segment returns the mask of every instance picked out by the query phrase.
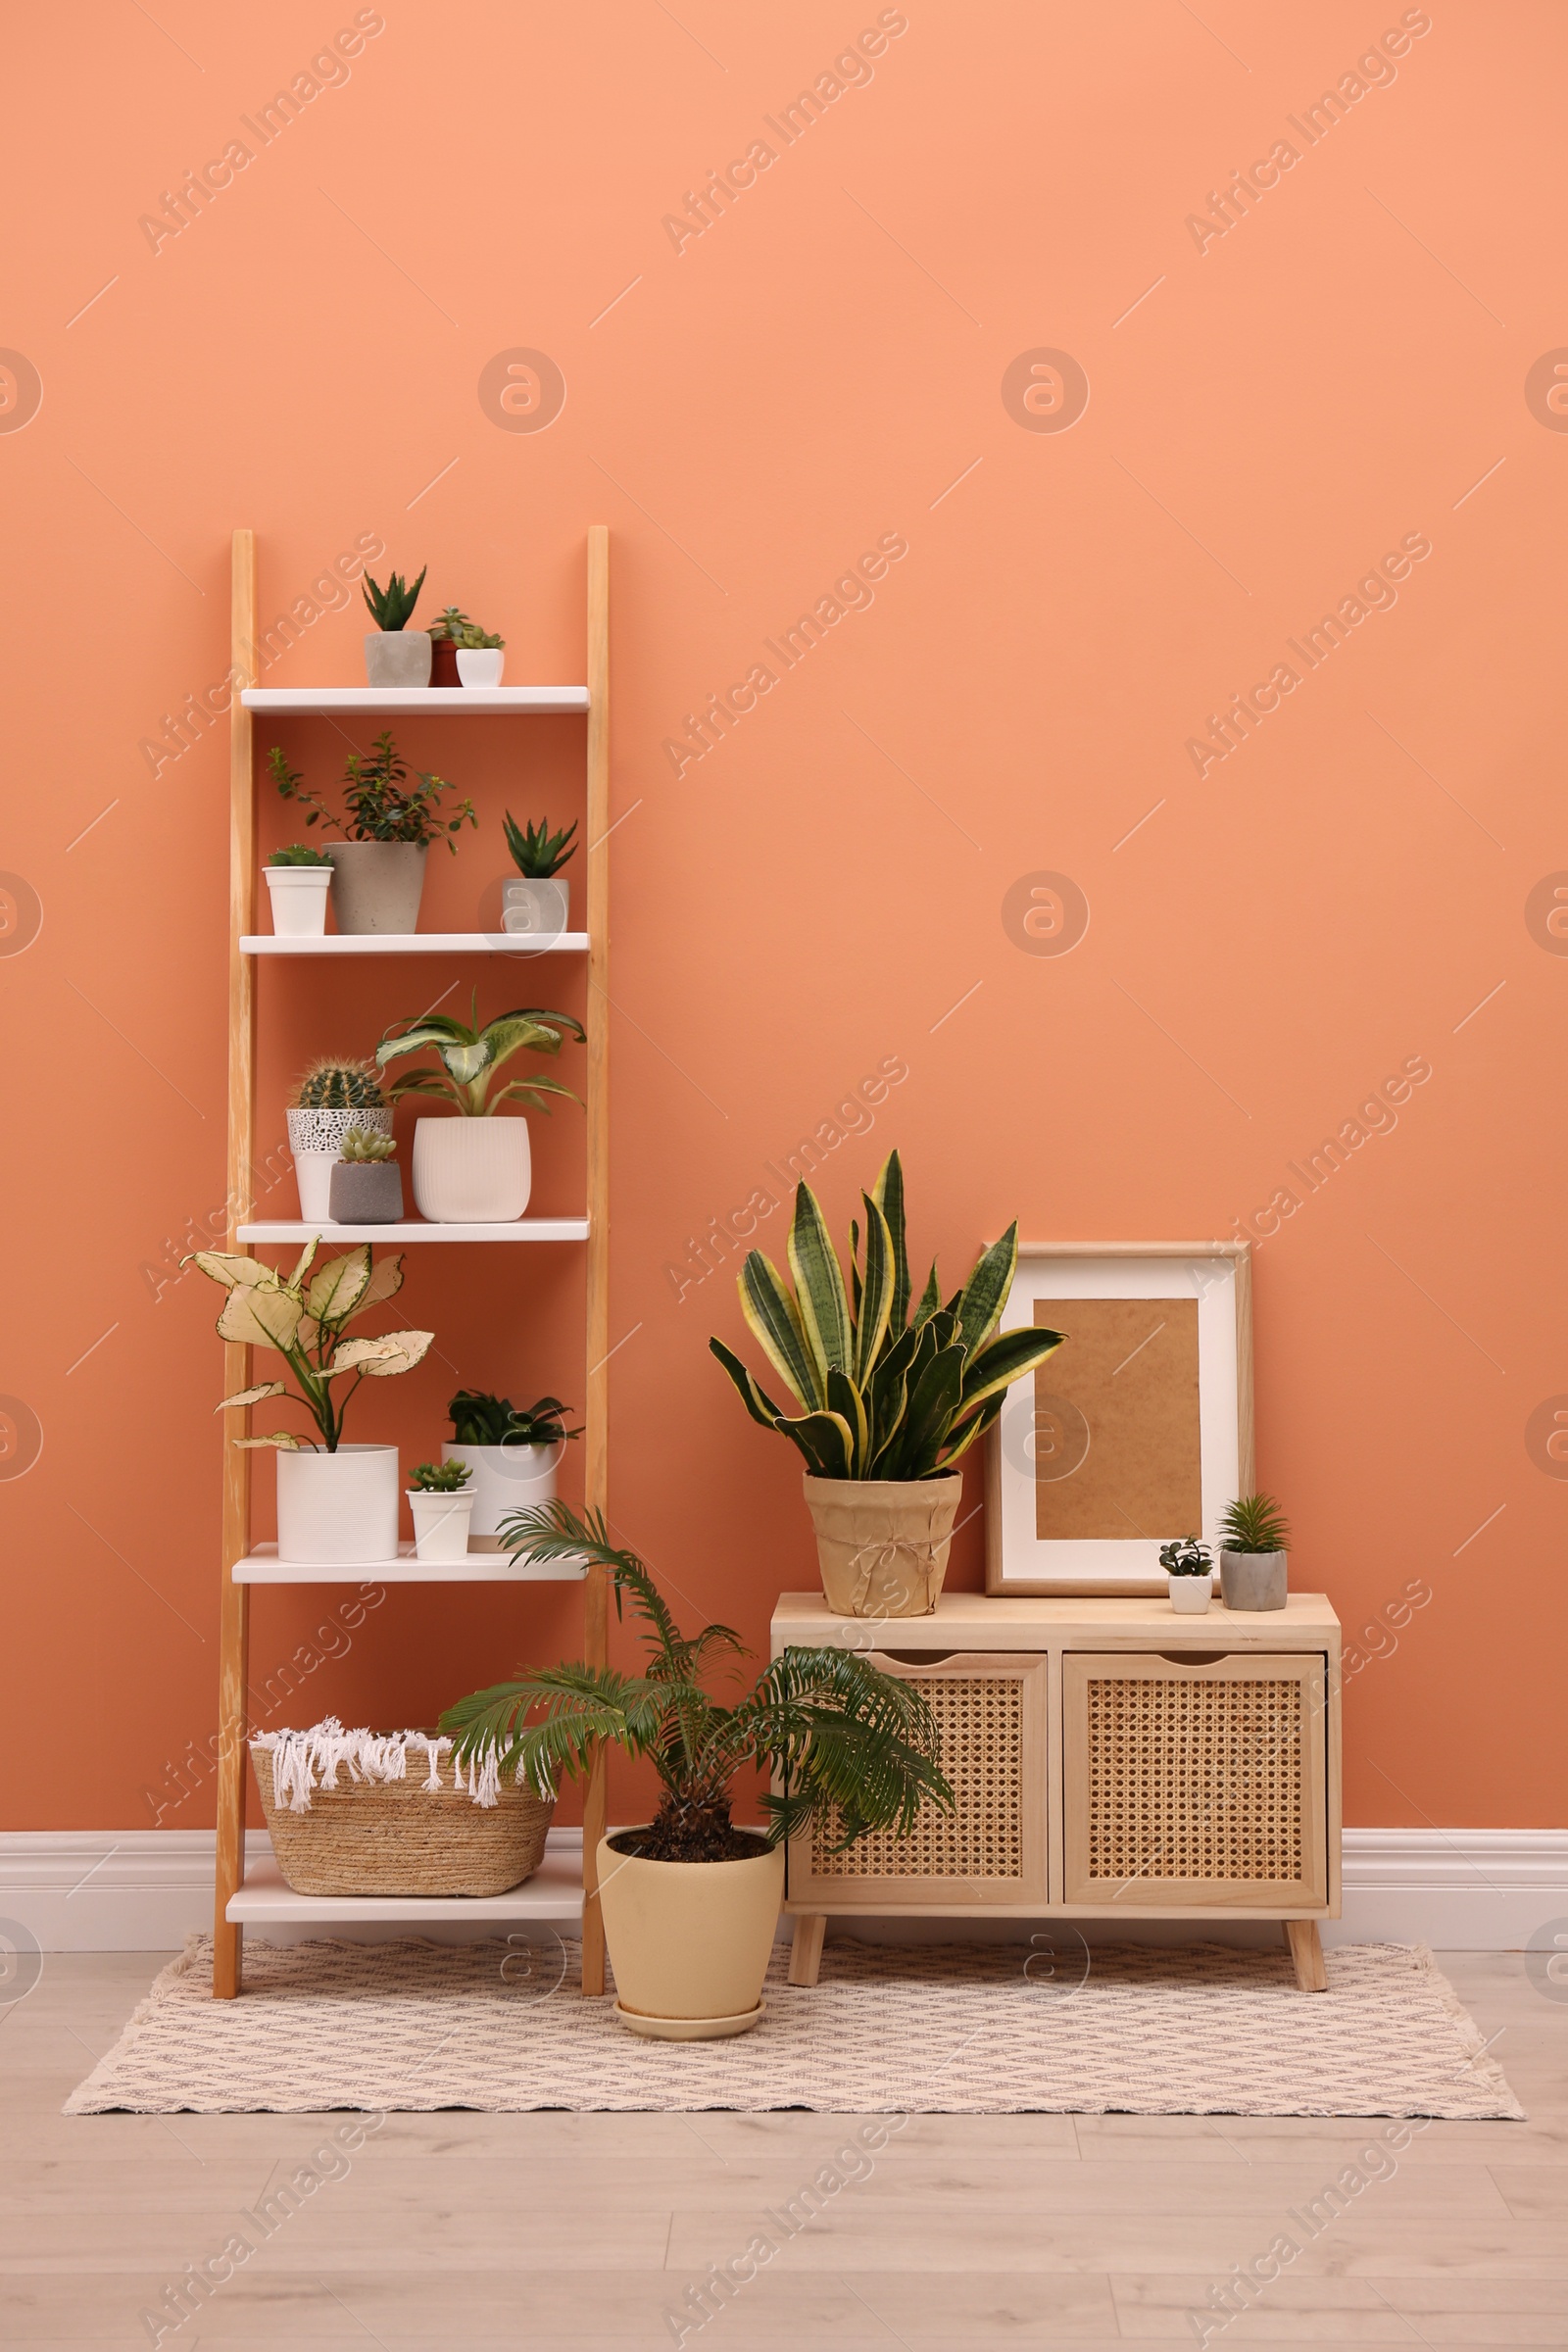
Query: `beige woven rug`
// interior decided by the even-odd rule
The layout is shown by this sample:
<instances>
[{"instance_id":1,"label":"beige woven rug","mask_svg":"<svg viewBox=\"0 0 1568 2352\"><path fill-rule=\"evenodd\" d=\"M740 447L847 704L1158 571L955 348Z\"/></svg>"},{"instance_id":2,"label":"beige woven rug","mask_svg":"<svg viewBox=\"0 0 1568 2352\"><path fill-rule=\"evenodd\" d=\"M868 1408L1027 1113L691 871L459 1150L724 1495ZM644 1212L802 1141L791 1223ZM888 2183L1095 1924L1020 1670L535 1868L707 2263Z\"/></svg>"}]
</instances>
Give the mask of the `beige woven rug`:
<instances>
[{"instance_id":1,"label":"beige woven rug","mask_svg":"<svg viewBox=\"0 0 1568 2352\"><path fill-rule=\"evenodd\" d=\"M605 2001L577 1997L578 1944L307 1943L279 1947L246 1939L246 1994L231 2002L211 1998L211 1940L198 1937L157 1980L115 2047L68 2102L67 2113L372 2110L812 2110L835 2113L1048 2111L1520 2119L1523 2112L1448 1984L1425 1949L1372 1944L1331 1951L1327 1994L1299 1993L1287 1954L1218 1947L1084 1949L1060 1936L1055 1957L1006 1946L890 1947L829 1941L816 1989L790 1988L782 1947L774 1958L761 2025L737 2039L675 2046L632 2036Z\"/></svg>"}]
</instances>

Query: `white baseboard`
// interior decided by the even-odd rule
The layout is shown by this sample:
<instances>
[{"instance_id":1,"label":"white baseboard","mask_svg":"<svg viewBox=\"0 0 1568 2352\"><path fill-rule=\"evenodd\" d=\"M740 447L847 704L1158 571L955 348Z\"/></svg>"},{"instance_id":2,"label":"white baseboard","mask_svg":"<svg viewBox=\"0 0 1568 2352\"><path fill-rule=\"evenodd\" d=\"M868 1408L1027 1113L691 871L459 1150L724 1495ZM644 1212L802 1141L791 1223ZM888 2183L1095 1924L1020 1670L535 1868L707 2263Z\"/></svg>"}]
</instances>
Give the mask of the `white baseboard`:
<instances>
[{"instance_id":1,"label":"white baseboard","mask_svg":"<svg viewBox=\"0 0 1568 2352\"><path fill-rule=\"evenodd\" d=\"M1345 1831L1344 1918L1324 1929L1325 1941L1395 1940L1452 1950L1516 1950L1548 1920L1568 1919L1568 1830L1350 1830ZM0 1937L18 1927L42 1949L57 1951L177 1951L189 1932L211 1926L215 1844L211 1831L0 1832ZM1155 1941L1190 1941L1191 1931L1179 1924L1147 1923L1144 1934ZM1126 1938L1139 1925L1122 1914L1106 1920L1102 1935ZM580 1831L551 1830L552 1848L580 1847ZM246 1851L257 1858L270 1852L265 1831L249 1833ZM1245 1931L1239 1924L1235 1934L1248 1941L1273 1937L1275 1930ZM1222 1940L1226 1929L1205 1922L1203 1938ZM1020 1923L998 1923L993 1932L1017 1936ZM950 1936L968 1924L949 1921L940 1930ZM931 1930L911 1924L912 1939L927 1939ZM1102 1931L1080 1921L1092 1940Z\"/></svg>"}]
</instances>

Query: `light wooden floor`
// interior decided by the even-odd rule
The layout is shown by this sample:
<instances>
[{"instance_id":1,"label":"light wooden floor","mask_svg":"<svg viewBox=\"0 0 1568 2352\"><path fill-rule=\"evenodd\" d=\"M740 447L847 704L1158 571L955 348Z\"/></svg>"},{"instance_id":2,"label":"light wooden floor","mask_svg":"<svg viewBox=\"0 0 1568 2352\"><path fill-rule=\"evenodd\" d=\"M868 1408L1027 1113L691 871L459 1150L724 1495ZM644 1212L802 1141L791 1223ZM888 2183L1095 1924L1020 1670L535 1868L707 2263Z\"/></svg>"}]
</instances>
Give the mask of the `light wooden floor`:
<instances>
[{"instance_id":1,"label":"light wooden floor","mask_svg":"<svg viewBox=\"0 0 1568 2352\"><path fill-rule=\"evenodd\" d=\"M322 2186L166 2346L290 2347L292 2352L487 2352L490 2346L653 2347L677 2341L666 2316L711 2264L734 2256L847 2140L844 2120L810 2115L485 2116L393 2115L341 2178ZM1187 2310L1268 2242L1366 2141L1354 2123L1229 2119L919 2117L711 2322L684 2338L708 2352L824 2346L836 2352L984 2352L988 2346L1194 2345ZM0 2023L0 2343L63 2348L149 2343L141 2316L183 2268L219 2252L239 2217L350 2119L265 2116L64 2119L63 2098L112 2041L159 1961L111 1956L50 1956L40 1984ZM1495 2047L1531 2122L1433 2125L1300 2258L1255 2312L1209 2342L1239 2344L1568 2346L1568 2011L1536 1993L1515 1957L1449 1955L1443 1965Z\"/></svg>"}]
</instances>

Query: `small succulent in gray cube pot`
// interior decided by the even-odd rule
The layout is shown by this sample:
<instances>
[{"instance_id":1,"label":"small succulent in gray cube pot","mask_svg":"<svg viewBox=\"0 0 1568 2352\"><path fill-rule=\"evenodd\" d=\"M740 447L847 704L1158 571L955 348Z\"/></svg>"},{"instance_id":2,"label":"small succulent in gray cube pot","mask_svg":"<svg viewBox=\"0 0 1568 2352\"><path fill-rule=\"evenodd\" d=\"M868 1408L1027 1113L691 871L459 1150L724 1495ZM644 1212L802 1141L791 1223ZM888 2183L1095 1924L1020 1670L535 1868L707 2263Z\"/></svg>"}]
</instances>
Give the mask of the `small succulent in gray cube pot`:
<instances>
[{"instance_id":1,"label":"small succulent in gray cube pot","mask_svg":"<svg viewBox=\"0 0 1568 2352\"><path fill-rule=\"evenodd\" d=\"M331 1169L329 1183L329 1215L333 1222L345 1224L391 1224L403 1219L404 1205L401 1171L395 1160L397 1146L392 1136L369 1126L353 1125L343 1133L338 1159Z\"/></svg>"},{"instance_id":2,"label":"small succulent in gray cube pot","mask_svg":"<svg viewBox=\"0 0 1568 2352\"><path fill-rule=\"evenodd\" d=\"M1289 1527L1274 1497L1260 1492L1230 1502L1220 1521L1222 1598L1227 1609L1253 1612L1283 1610L1287 1602Z\"/></svg>"},{"instance_id":3,"label":"small succulent in gray cube pot","mask_svg":"<svg viewBox=\"0 0 1568 2352\"><path fill-rule=\"evenodd\" d=\"M521 880L506 882L503 893L503 928L509 932L560 934L568 928L570 881L561 878L561 870L575 853L572 836L578 828L574 819L565 829L552 833L546 817L521 829L510 811L505 815L504 828L508 846Z\"/></svg>"},{"instance_id":4,"label":"small succulent in gray cube pot","mask_svg":"<svg viewBox=\"0 0 1568 2352\"><path fill-rule=\"evenodd\" d=\"M392 572L384 589L367 573L361 590L376 629L363 639L368 683L374 688L425 688L430 682L432 660L431 632L408 627L427 571L425 566L411 587L399 573Z\"/></svg>"},{"instance_id":5,"label":"small succulent in gray cube pot","mask_svg":"<svg viewBox=\"0 0 1568 2352\"><path fill-rule=\"evenodd\" d=\"M1170 1601L1175 1613L1207 1613L1212 1592L1212 1560L1209 1547L1193 1536L1163 1544L1159 1553L1160 1564L1166 1569Z\"/></svg>"}]
</instances>

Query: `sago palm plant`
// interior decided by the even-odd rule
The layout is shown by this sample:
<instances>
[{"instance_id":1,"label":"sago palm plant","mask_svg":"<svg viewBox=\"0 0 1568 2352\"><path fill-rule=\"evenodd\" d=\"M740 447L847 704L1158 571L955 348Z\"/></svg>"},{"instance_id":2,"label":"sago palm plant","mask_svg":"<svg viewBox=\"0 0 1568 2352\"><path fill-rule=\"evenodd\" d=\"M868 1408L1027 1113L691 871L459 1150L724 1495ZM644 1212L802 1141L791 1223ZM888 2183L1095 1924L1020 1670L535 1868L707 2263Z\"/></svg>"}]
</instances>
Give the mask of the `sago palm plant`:
<instances>
[{"instance_id":1,"label":"sago palm plant","mask_svg":"<svg viewBox=\"0 0 1568 2352\"><path fill-rule=\"evenodd\" d=\"M704 1686L704 1674L725 1658L749 1654L736 1632L716 1623L685 1638L643 1562L632 1551L612 1545L602 1514L581 1516L560 1501L520 1511L502 1524L502 1539L530 1561L583 1556L610 1571L619 1616L624 1595L646 1624L647 1664L641 1675L576 1662L532 1669L451 1706L440 1718L460 1759L490 1759L548 1798L561 1772L583 1777L601 1740L653 1763L662 1788L657 1814L632 1845L622 1832L616 1846L654 1860L698 1862L731 1859L757 1850L731 1820L733 1783L749 1767L767 1771L779 1787L761 1797L770 1846L822 1818L835 1833L835 1851L875 1828L909 1833L922 1802L952 1808L952 1793L937 1762L939 1733L924 1694L847 1649L794 1647L767 1666L734 1706L721 1705Z\"/></svg>"}]
</instances>

